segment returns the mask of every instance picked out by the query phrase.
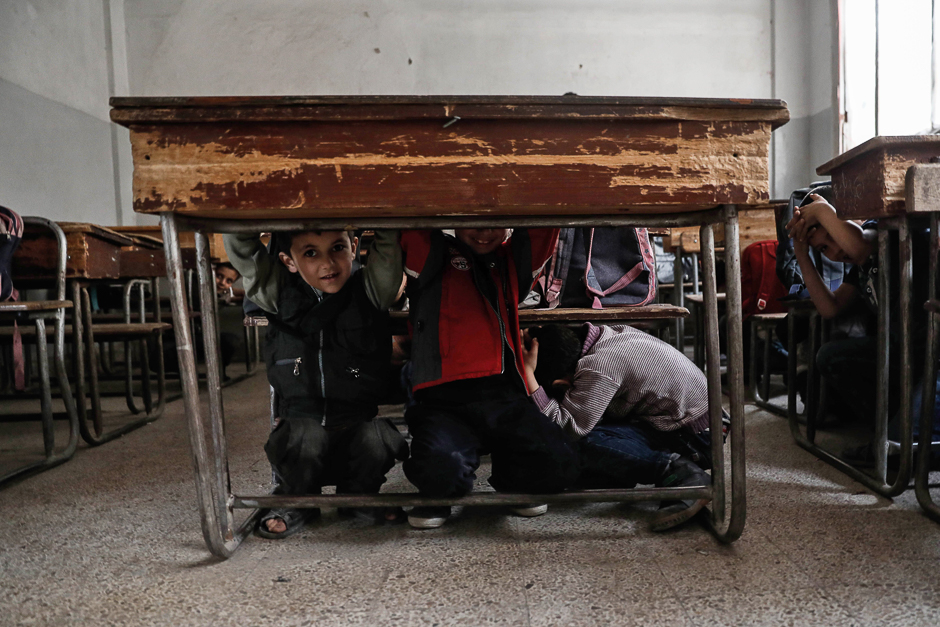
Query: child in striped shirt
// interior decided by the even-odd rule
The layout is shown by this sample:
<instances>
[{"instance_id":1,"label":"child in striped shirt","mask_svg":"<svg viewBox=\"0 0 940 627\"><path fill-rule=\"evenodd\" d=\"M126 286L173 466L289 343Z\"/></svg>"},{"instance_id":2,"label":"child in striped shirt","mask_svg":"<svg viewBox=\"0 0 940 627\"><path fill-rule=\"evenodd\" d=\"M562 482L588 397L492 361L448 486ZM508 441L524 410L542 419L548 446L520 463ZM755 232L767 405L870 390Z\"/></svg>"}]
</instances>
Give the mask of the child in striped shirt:
<instances>
[{"instance_id":1,"label":"child in striped shirt","mask_svg":"<svg viewBox=\"0 0 940 627\"><path fill-rule=\"evenodd\" d=\"M524 357L526 377L531 396L541 411L566 431L570 438L580 443L582 463L582 483L594 488L631 488L638 484L653 484L660 487L708 486L710 478L702 469L710 467L710 451L707 382L702 372L682 353L653 336L627 326L595 326L589 323L576 330L555 324L526 330ZM707 499L663 502L650 527L655 531L667 530L691 519L708 503Z\"/></svg>"}]
</instances>

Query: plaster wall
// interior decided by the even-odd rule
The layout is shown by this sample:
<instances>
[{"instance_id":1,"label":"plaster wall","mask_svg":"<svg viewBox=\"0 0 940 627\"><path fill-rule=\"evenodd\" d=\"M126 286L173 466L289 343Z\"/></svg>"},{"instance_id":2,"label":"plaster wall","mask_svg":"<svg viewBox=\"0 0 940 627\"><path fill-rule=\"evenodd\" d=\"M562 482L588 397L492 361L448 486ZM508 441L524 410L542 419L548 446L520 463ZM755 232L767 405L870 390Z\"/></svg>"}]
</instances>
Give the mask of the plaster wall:
<instances>
[{"instance_id":1,"label":"plaster wall","mask_svg":"<svg viewBox=\"0 0 940 627\"><path fill-rule=\"evenodd\" d=\"M381 94L561 94L571 91L583 95L783 98L790 104L792 122L776 134L771 169L772 196L781 196L811 180L821 155L830 156L829 137L817 137L831 120L832 75L828 47L832 44L830 3L807 0L581 0L451 0L352 0L347 2L280 0L258 3L251 0L125 0L131 91L135 95Z\"/></svg>"},{"instance_id":2,"label":"plaster wall","mask_svg":"<svg viewBox=\"0 0 940 627\"><path fill-rule=\"evenodd\" d=\"M112 127L109 118L108 96L127 89L126 55L124 48L123 0L5 0L0 3L0 197L0 202L26 215L40 215L53 219L118 224L133 216L130 201L130 153L126 132ZM117 16L117 37L112 37L112 6ZM111 47L116 38L120 46L115 64Z\"/></svg>"}]
</instances>

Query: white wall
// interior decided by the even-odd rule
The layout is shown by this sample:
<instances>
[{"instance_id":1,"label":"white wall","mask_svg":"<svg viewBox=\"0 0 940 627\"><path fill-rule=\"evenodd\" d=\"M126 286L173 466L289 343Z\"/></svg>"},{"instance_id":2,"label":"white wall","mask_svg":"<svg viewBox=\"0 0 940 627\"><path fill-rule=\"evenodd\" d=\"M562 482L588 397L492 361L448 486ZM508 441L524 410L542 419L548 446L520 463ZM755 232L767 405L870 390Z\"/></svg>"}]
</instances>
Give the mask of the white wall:
<instances>
[{"instance_id":1,"label":"white wall","mask_svg":"<svg viewBox=\"0 0 940 627\"><path fill-rule=\"evenodd\" d=\"M0 177L0 202L26 215L41 215L57 220L90 221L106 224L122 223L131 213L129 193L130 186L129 149L126 136L113 129L109 119L108 96L114 92L115 74L111 71L108 20L110 4L118 4L119 19L124 19L121 0L5 0L0 3ZM126 62L119 63L124 90L127 84ZM122 21L119 30L122 43L124 30Z\"/></svg>"},{"instance_id":2,"label":"white wall","mask_svg":"<svg viewBox=\"0 0 940 627\"><path fill-rule=\"evenodd\" d=\"M126 0L131 92L137 95L387 94L561 94L571 91L584 95L780 98L788 101L793 121L776 135L772 163L772 196L782 196L814 179L814 167L832 156L826 124L833 123L830 61L833 23L829 2L814 0L409 0L350 0L342 3L325 0Z\"/></svg>"},{"instance_id":3,"label":"white wall","mask_svg":"<svg viewBox=\"0 0 940 627\"><path fill-rule=\"evenodd\" d=\"M0 202L30 213L111 224L144 220L131 213L129 148L126 131L107 122L109 95L396 94L552 94L780 98L789 102L793 121L775 134L772 161L772 196L781 196L815 178L813 168L834 155L835 125L832 54L835 37L831 0L198 0L2 0L0 12Z\"/></svg>"}]
</instances>

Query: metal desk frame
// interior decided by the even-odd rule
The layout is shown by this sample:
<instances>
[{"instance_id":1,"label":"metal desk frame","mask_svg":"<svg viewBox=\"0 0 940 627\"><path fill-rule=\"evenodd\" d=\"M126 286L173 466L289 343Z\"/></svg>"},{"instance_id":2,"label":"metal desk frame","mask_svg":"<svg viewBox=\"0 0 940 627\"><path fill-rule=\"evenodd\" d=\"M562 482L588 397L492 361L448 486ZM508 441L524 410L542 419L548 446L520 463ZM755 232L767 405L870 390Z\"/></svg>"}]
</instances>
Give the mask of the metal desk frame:
<instances>
[{"instance_id":1,"label":"metal desk frame","mask_svg":"<svg viewBox=\"0 0 940 627\"><path fill-rule=\"evenodd\" d=\"M729 205L722 208L677 214L629 214L588 218L542 217L510 220L491 217L452 217L296 220L265 221L194 218L172 213L161 214L178 354L196 478L198 503L204 538L211 552L222 559L231 555L254 527L260 508L285 507L412 506L521 504L537 502L631 502L647 500L712 498L709 521L710 530L720 541L729 543L737 539L744 529L746 514L746 482L744 424L743 350L741 336L741 304L737 206ZM728 277L729 375L731 405L730 456L731 504L726 504L726 473L722 437L712 438L714 465L711 485L701 487L574 491L544 495L497 493L475 493L459 498L429 498L411 494L285 496L281 495L238 496L231 491L221 389L216 305L206 232L227 233L309 229L474 227L478 228L537 227L555 226L561 221L566 226L700 226L705 280L706 349L710 423L712 433L722 434L722 416L713 223L724 222L727 244L725 250ZM180 230L196 230L198 290L205 308L203 333L208 382L208 413L201 408L179 241ZM255 509L239 526L235 521L235 509Z\"/></svg>"},{"instance_id":2,"label":"metal desk frame","mask_svg":"<svg viewBox=\"0 0 940 627\"><path fill-rule=\"evenodd\" d=\"M899 428L901 433L899 470L893 483L887 482L888 433L889 353L888 330L890 326L890 298L879 298L879 308L877 388L875 440L875 476L871 475L850 464L815 443L815 435L813 389L815 354L810 362L807 419L807 431L805 436L798 423L795 410L795 387L791 386L788 402L789 410L788 417L792 436L798 445L875 492L889 498L900 494L908 488L912 476L913 440L911 401L913 385L911 368L901 367L900 386ZM889 240L891 230L898 230L898 258L900 266L899 305L900 317L900 349L902 353L902 363L910 363L911 347L912 250L908 217L904 215L896 218L880 218L878 225L878 248L879 262L878 291L880 295L889 294L889 279L891 272L891 262ZM818 315L810 318L810 336L815 339L818 329ZM790 362L795 365L795 356L791 351ZM790 335L792 339L793 329L791 320ZM791 367L791 377L795 372L795 367Z\"/></svg>"},{"instance_id":3,"label":"metal desk frame","mask_svg":"<svg viewBox=\"0 0 940 627\"><path fill-rule=\"evenodd\" d=\"M77 447L79 432L78 413L69 383L65 361L65 309L72 305L65 300L67 247L65 234L56 223L41 217L23 216L24 224L48 228L55 235L57 253L55 282L56 286L56 307L29 314L35 324L41 388L40 402L44 449L44 459L21 467L0 477L0 485L30 472L48 469L68 461L73 455ZM69 423L69 439L63 450L56 453L50 377L49 373L46 320L52 318L54 326L53 357L56 374Z\"/></svg>"}]
</instances>

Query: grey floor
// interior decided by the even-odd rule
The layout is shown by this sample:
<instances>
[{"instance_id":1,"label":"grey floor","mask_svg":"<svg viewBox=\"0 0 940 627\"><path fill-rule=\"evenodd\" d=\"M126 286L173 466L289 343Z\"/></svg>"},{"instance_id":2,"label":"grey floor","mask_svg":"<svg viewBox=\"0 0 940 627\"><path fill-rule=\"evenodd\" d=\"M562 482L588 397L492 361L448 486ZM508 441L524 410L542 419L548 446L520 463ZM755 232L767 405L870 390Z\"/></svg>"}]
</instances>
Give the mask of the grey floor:
<instances>
[{"instance_id":1,"label":"grey floor","mask_svg":"<svg viewBox=\"0 0 940 627\"><path fill-rule=\"evenodd\" d=\"M232 558L223 562L209 556L201 536L182 402L175 401L161 420L96 449L81 446L71 462L0 489L0 625L482 625L940 625L940 526L924 517L910 492L892 502L871 493L792 444L784 419L747 408L748 520L743 538L723 547L697 524L664 535L645 530L654 505L598 505L554 507L543 518L518 519L498 509L464 510L439 530L419 531L405 527L379 528L337 518L333 511L284 542L250 537ZM268 427L266 382L262 374L225 389L231 464L236 491L258 493L269 489L270 474L261 449ZM394 469L388 489L407 487L399 469ZM22 424L0 424L8 444ZM120 410L120 399L112 399L107 407Z\"/></svg>"}]
</instances>

